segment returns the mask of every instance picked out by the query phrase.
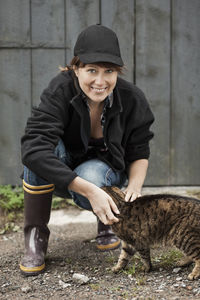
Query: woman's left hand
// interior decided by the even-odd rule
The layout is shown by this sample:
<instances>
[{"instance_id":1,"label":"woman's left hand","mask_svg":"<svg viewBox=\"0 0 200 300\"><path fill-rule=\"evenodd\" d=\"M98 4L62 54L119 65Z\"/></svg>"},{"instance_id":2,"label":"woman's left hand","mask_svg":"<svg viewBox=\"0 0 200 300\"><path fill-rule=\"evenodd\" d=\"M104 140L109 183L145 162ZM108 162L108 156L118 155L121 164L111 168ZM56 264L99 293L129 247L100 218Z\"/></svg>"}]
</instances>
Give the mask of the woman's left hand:
<instances>
[{"instance_id":1,"label":"woman's left hand","mask_svg":"<svg viewBox=\"0 0 200 300\"><path fill-rule=\"evenodd\" d=\"M123 192L125 195L125 202L132 202L138 198L141 197L141 190L133 189L135 188L127 186L123 191Z\"/></svg>"}]
</instances>

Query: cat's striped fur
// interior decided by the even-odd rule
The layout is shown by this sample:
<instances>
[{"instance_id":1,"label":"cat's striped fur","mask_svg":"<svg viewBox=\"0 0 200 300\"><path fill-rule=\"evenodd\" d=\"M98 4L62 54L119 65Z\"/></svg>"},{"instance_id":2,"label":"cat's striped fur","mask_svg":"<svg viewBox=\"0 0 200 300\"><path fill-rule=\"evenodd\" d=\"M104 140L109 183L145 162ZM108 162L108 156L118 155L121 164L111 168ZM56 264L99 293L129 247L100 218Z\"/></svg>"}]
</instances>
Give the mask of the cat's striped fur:
<instances>
[{"instance_id":1,"label":"cat's striped fur","mask_svg":"<svg viewBox=\"0 0 200 300\"><path fill-rule=\"evenodd\" d=\"M150 247L155 244L161 243L163 245L168 245L175 246L185 254L186 258L182 264L183 265L193 261L195 265L188 277L191 280L195 279L200 277L200 201L196 199L192 198L166 194L150 195L143 196L137 199L133 202L124 202L124 194L118 187L104 187L103 189L110 195L117 205L120 211L119 222L112 225L113 230L122 241L122 250L117 265L113 268L113 272L117 272L125 267L130 259L137 250L144 262L146 272L151 270Z\"/></svg>"}]
</instances>

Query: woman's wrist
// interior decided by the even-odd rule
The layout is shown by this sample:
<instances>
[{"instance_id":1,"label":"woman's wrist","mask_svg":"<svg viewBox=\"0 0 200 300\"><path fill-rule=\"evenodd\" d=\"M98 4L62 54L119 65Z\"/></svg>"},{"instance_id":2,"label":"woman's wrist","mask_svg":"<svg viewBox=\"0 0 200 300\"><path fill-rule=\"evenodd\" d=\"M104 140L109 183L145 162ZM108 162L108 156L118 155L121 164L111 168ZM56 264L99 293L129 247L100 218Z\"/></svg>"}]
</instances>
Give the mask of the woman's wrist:
<instances>
[{"instance_id":1,"label":"woman's wrist","mask_svg":"<svg viewBox=\"0 0 200 300\"><path fill-rule=\"evenodd\" d=\"M87 198L91 198L93 193L94 193L95 189L99 188L98 187L92 183L82 178L77 176L68 186L68 189L74 192L78 193Z\"/></svg>"}]
</instances>

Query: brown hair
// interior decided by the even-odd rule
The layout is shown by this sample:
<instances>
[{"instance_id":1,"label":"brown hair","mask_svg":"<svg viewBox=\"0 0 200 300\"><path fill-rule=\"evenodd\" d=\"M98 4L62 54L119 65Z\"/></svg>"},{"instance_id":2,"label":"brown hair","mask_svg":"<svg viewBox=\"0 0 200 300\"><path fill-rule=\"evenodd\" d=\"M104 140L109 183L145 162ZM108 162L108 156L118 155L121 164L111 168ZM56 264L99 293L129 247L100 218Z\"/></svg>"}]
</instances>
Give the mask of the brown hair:
<instances>
[{"instance_id":1,"label":"brown hair","mask_svg":"<svg viewBox=\"0 0 200 300\"><path fill-rule=\"evenodd\" d=\"M82 68L86 66L86 64L82 62L81 61L78 56L74 56L70 63L70 65L66 65L66 67L62 67L58 68L62 71L64 71L73 70L73 66L76 66L78 68ZM107 62L98 62L94 64L97 65L101 67L108 68L114 68L119 74L123 74L123 71L124 67L121 67L115 64Z\"/></svg>"}]
</instances>

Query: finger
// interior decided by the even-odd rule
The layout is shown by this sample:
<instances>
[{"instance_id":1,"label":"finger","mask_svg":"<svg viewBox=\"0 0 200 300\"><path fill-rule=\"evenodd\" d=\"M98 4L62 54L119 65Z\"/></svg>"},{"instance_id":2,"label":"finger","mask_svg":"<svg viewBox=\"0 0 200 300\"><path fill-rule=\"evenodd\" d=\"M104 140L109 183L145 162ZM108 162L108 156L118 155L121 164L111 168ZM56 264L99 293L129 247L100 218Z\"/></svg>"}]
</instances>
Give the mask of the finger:
<instances>
[{"instance_id":1,"label":"finger","mask_svg":"<svg viewBox=\"0 0 200 300\"><path fill-rule=\"evenodd\" d=\"M109 198L109 203L112 211L116 214L120 214L120 213L117 206L113 200L111 199L113 198ZM111 210L110 212L112 213ZM114 216L113 213L112 215Z\"/></svg>"},{"instance_id":2,"label":"finger","mask_svg":"<svg viewBox=\"0 0 200 300\"><path fill-rule=\"evenodd\" d=\"M131 202L132 202L138 198L142 196L141 195L140 193L135 193L133 194L132 195L130 201Z\"/></svg>"},{"instance_id":3,"label":"finger","mask_svg":"<svg viewBox=\"0 0 200 300\"><path fill-rule=\"evenodd\" d=\"M113 215L113 214L110 210L108 211L107 212L107 218L110 225L112 225L114 223L119 222L119 219Z\"/></svg>"},{"instance_id":4,"label":"finger","mask_svg":"<svg viewBox=\"0 0 200 300\"><path fill-rule=\"evenodd\" d=\"M130 200L131 196L131 192L127 191L125 198L125 202L128 202Z\"/></svg>"},{"instance_id":5,"label":"finger","mask_svg":"<svg viewBox=\"0 0 200 300\"><path fill-rule=\"evenodd\" d=\"M106 225L110 225L107 223L109 223L106 215L105 214L102 214L98 215L99 218L102 223Z\"/></svg>"},{"instance_id":6,"label":"finger","mask_svg":"<svg viewBox=\"0 0 200 300\"><path fill-rule=\"evenodd\" d=\"M137 199L137 194L133 193L130 199L130 202L132 202Z\"/></svg>"}]
</instances>

